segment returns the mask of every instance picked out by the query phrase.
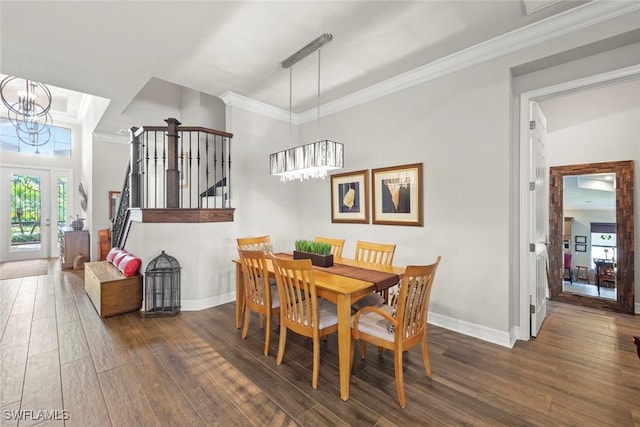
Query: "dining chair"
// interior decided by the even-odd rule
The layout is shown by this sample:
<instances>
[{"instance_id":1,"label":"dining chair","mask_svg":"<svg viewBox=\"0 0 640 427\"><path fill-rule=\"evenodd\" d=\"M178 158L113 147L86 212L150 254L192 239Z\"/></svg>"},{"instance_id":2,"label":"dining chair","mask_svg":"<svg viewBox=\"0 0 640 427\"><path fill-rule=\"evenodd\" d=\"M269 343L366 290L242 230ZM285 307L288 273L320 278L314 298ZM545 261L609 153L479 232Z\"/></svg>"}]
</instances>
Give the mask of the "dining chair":
<instances>
[{"instance_id":1,"label":"dining chair","mask_svg":"<svg viewBox=\"0 0 640 427\"><path fill-rule=\"evenodd\" d=\"M272 245L271 240L269 234L264 236L254 237L241 238L237 238L237 245L239 249L248 250L260 250L267 254L272 252Z\"/></svg>"},{"instance_id":2,"label":"dining chair","mask_svg":"<svg viewBox=\"0 0 640 427\"><path fill-rule=\"evenodd\" d=\"M338 258L342 257L342 253L344 245L345 239L337 239L322 237L316 237L315 240L317 242L322 242L331 245L331 254Z\"/></svg>"},{"instance_id":3,"label":"dining chair","mask_svg":"<svg viewBox=\"0 0 640 427\"><path fill-rule=\"evenodd\" d=\"M287 329L313 340L313 361L312 388L317 388L319 374L320 354L320 338L337 331L337 312L336 305L326 300L317 297L317 293L312 265L309 259L294 260L279 258L271 254L276 276L280 305L280 336L276 362L279 366L282 362L285 348Z\"/></svg>"},{"instance_id":4,"label":"dining chair","mask_svg":"<svg viewBox=\"0 0 640 427\"><path fill-rule=\"evenodd\" d=\"M248 331L251 314L251 311L258 313L259 317L260 328L264 327L263 322L263 316L266 317L266 323L264 355L268 355L270 343L271 321L274 314L279 314L280 310L279 296L276 288L270 285L269 280L269 273L267 264L267 260L263 251L259 250L246 250L238 249L243 272L245 301L245 315L244 324L242 332L242 339L246 338Z\"/></svg>"},{"instance_id":5,"label":"dining chair","mask_svg":"<svg viewBox=\"0 0 640 427\"><path fill-rule=\"evenodd\" d=\"M387 265L392 265L396 244L383 244L360 241L356 242L355 260L376 264ZM352 309L356 311L366 306L380 306L384 304L388 304L389 298L389 290L387 289L377 292L372 292L352 304Z\"/></svg>"},{"instance_id":6,"label":"dining chair","mask_svg":"<svg viewBox=\"0 0 640 427\"><path fill-rule=\"evenodd\" d=\"M427 321L430 296L436 271L441 259L439 255L434 264L423 266L407 266L400 288L396 306L366 307L357 312L352 319L351 357L353 361L355 339L360 341L360 358L365 359L367 342L394 351L394 363L398 400L401 407L406 407L406 400L404 390L402 360L404 351L408 350L417 344L421 344L423 362L427 377L431 380L432 374L428 351Z\"/></svg>"}]
</instances>

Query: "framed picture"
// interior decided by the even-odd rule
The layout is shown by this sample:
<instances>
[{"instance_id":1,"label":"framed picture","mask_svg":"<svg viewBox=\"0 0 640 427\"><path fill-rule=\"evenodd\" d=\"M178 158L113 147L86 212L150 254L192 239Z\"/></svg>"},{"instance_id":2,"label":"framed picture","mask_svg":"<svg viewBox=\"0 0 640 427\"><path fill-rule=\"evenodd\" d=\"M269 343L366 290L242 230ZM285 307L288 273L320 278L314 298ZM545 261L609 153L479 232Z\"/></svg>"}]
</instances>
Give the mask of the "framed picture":
<instances>
[{"instance_id":1,"label":"framed picture","mask_svg":"<svg viewBox=\"0 0 640 427\"><path fill-rule=\"evenodd\" d=\"M380 224L416 226L423 226L422 176L422 163L375 169L372 170L373 190L372 194L373 210L373 224Z\"/></svg>"},{"instance_id":2,"label":"framed picture","mask_svg":"<svg viewBox=\"0 0 640 427\"><path fill-rule=\"evenodd\" d=\"M578 244L586 244L587 242L587 237L585 236L575 236L575 243Z\"/></svg>"},{"instance_id":3,"label":"framed picture","mask_svg":"<svg viewBox=\"0 0 640 427\"><path fill-rule=\"evenodd\" d=\"M331 175L331 215L333 223L369 223L369 204L368 200L369 184L369 175L367 170L344 173Z\"/></svg>"},{"instance_id":4,"label":"framed picture","mask_svg":"<svg viewBox=\"0 0 640 427\"><path fill-rule=\"evenodd\" d=\"M114 218L117 213L118 208L120 201L121 196L121 192L119 191L109 191L109 219L110 219Z\"/></svg>"},{"instance_id":5,"label":"framed picture","mask_svg":"<svg viewBox=\"0 0 640 427\"><path fill-rule=\"evenodd\" d=\"M587 245L583 244L576 244L575 247L575 251L578 252L586 252L587 250Z\"/></svg>"}]
</instances>

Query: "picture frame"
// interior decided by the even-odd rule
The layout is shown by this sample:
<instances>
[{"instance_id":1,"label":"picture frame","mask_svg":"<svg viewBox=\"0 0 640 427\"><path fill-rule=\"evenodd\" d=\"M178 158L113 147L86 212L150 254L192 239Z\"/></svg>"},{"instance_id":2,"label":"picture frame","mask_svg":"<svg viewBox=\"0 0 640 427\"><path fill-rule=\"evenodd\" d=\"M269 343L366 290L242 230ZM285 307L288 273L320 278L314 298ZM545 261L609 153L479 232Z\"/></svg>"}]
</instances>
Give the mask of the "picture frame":
<instances>
[{"instance_id":1,"label":"picture frame","mask_svg":"<svg viewBox=\"0 0 640 427\"><path fill-rule=\"evenodd\" d=\"M114 218L117 213L117 212L119 205L121 196L121 192L119 191L110 191L108 192L109 196L109 219L110 219Z\"/></svg>"},{"instance_id":2,"label":"picture frame","mask_svg":"<svg viewBox=\"0 0 640 427\"><path fill-rule=\"evenodd\" d=\"M575 247L575 251L578 252L586 252L587 250L587 245L583 244L576 244Z\"/></svg>"},{"instance_id":3,"label":"picture frame","mask_svg":"<svg viewBox=\"0 0 640 427\"><path fill-rule=\"evenodd\" d=\"M417 163L398 166L374 169L372 171L373 193L372 191L373 224L416 226L423 226L423 216L422 173L423 167L422 163Z\"/></svg>"},{"instance_id":4,"label":"picture frame","mask_svg":"<svg viewBox=\"0 0 640 427\"><path fill-rule=\"evenodd\" d=\"M586 244L587 242L587 236L580 236L576 235L575 238L575 243L578 244Z\"/></svg>"},{"instance_id":5,"label":"picture frame","mask_svg":"<svg viewBox=\"0 0 640 427\"><path fill-rule=\"evenodd\" d=\"M358 223L369 224L369 202L368 198L369 190L369 170L361 170L359 171L335 174L331 175L331 218L333 223Z\"/></svg>"}]
</instances>

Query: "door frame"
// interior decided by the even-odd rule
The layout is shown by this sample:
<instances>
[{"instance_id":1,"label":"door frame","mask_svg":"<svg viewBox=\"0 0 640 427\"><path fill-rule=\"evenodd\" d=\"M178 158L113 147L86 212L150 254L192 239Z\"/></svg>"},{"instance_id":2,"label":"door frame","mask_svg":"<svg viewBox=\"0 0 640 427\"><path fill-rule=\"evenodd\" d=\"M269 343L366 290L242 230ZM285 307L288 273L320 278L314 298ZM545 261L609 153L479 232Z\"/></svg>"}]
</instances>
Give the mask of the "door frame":
<instances>
[{"instance_id":1,"label":"door frame","mask_svg":"<svg viewBox=\"0 0 640 427\"><path fill-rule=\"evenodd\" d=\"M531 102L540 100L552 96L627 79L640 77L640 65L628 67L526 92L520 93L519 142L519 219L518 253L519 259L519 298L514 299L519 307L515 307L519 315L519 326L516 330L516 338L522 340L529 340L531 336L529 325L530 319L530 291L532 285L531 280L535 278L535 263L531 264L529 233L529 226L532 216L531 211L536 208L530 200L529 187L532 174L531 167L531 150L529 138L529 124L531 112Z\"/></svg>"},{"instance_id":2,"label":"door frame","mask_svg":"<svg viewBox=\"0 0 640 427\"><path fill-rule=\"evenodd\" d=\"M48 183L47 190L49 193L48 213L49 219L48 224L41 224L41 234L46 227L50 230L47 236L47 242L43 242L44 245L42 250L48 258L54 258L59 256L57 218L57 181L59 177L65 177L67 180L67 207L70 212L73 208L73 188L74 190L73 170L65 168L44 167L16 164L0 164L0 168L13 169L23 171L33 171L47 174ZM31 259L27 257L23 259Z\"/></svg>"}]
</instances>

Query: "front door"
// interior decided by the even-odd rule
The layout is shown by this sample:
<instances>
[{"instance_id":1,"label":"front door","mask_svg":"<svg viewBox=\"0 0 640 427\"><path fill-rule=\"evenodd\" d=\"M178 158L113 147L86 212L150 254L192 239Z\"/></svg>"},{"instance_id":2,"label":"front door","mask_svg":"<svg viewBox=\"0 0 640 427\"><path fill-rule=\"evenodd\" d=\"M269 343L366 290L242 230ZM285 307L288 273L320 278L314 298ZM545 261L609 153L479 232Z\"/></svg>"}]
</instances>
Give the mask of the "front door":
<instances>
[{"instance_id":1,"label":"front door","mask_svg":"<svg viewBox=\"0 0 640 427\"><path fill-rule=\"evenodd\" d=\"M534 277L530 277L531 331L531 336L537 336L546 315L546 303L548 295L548 264L549 222L548 218L549 206L549 171L546 161L545 150L546 120L538 104L533 102L531 106L531 133L532 171L536 171L534 184L531 188L531 197L536 201L530 205L535 207L532 213L532 226L530 232L530 242L534 242L532 246L535 261L535 265L530 269Z\"/></svg>"},{"instance_id":2,"label":"front door","mask_svg":"<svg viewBox=\"0 0 640 427\"><path fill-rule=\"evenodd\" d=\"M0 262L44 258L58 255L52 249L56 233L56 220L51 221L52 204L50 196L52 192L50 171L40 169L1 167L0 172Z\"/></svg>"}]
</instances>

